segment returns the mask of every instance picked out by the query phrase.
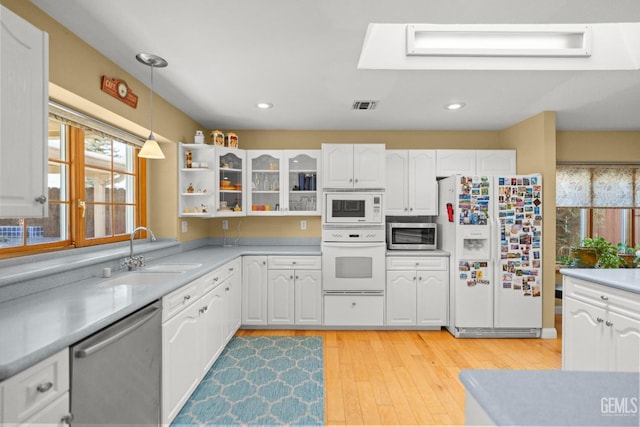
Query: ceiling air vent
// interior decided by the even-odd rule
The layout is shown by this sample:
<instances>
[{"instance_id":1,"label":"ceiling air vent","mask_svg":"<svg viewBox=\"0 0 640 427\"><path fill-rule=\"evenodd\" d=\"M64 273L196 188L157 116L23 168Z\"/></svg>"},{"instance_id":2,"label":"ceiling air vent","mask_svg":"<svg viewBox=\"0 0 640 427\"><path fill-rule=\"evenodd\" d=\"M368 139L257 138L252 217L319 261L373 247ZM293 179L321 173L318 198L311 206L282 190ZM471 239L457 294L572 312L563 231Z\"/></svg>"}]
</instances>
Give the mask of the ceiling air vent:
<instances>
[{"instance_id":1,"label":"ceiling air vent","mask_svg":"<svg viewBox=\"0 0 640 427\"><path fill-rule=\"evenodd\" d=\"M352 105L352 109L355 110L371 110L375 109L376 106L378 101L375 101L370 100L366 101L354 101Z\"/></svg>"}]
</instances>

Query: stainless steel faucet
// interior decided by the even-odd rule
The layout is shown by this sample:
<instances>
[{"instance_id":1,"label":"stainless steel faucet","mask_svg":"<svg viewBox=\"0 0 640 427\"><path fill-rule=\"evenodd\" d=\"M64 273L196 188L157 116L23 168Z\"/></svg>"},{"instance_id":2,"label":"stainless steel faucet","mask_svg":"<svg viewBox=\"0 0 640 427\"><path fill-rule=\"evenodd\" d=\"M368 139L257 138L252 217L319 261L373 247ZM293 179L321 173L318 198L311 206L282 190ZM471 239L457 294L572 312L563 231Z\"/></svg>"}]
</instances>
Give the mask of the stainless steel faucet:
<instances>
[{"instance_id":1,"label":"stainless steel faucet","mask_svg":"<svg viewBox=\"0 0 640 427\"><path fill-rule=\"evenodd\" d=\"M135 270L136 268L144 266L144 255L133 256L133 242L136 232L142 230L147 231L150 235L152 241L156 241L156 237L151 229L146 227L141 226L136 228L131 232L130 239L130 253L129 257L124 260L122 264L124 266L126 266L129 271Z\"/></svg>"}]
</instances>

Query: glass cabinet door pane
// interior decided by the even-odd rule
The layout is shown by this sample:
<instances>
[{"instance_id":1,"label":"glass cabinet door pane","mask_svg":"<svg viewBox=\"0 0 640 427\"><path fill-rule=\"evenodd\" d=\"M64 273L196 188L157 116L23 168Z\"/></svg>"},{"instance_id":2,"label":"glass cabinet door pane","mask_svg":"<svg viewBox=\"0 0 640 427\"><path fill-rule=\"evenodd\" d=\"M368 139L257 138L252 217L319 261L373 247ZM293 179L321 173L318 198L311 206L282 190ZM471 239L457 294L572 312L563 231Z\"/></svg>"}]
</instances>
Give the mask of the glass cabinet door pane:
<instances>
[{"instance_id":1,"label":"glass cabinet door pane","mask_svg":"<svg viewBox=\"0 0 640 427\"><path fill-rule=\"evenodd\" d=\"M288 191L289 203L289 211L296 212L315 211L317 206L317 159L305 154L300 154L290 158L288 163L289 169L289 187Z\"/></svg>"},{"instance_id":2,"label":"glass cabinet door pane","mask_svg":"<svg viewBox=\"0 0 640 427\"><path fill-rule=\"evenodd\" d=\"M270 212L275 212L280 210L280 172L281 168L280 159L270 154L264 154L251 159L251 209L253 213Z\"/></svg>"}]
</instances>

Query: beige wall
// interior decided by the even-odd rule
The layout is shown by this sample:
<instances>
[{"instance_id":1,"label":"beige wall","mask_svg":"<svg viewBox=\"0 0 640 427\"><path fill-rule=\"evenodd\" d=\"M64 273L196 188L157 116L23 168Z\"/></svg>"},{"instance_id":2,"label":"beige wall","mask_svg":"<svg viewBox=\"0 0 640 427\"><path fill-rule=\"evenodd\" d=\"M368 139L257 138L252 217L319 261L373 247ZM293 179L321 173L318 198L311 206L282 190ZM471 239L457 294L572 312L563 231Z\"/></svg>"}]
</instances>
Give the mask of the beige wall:
<instances>
[{"instance_id":1,"label":"beige wall","mask_svg":"<svg viewBox=\"0 0 640 427\"><path fill-rule=\"evenodd\" d=\"M505 148L517 149L517 170L519 174L541 173L544 187L543 192L543 216L545 226L543 232L543 289L542 293L543 301L543 328L553 328L555 320L555 225L555 177L556 155L556 129L555 112L544 112L515 125L501 132L502 143Z\"/></svg>"},{"instance_id":2,"label":"beige wall","mask_svg":"<svg viewBox=\"0 0 640 427\"><path fill-rule=\"evenodd\" d=\"M631 162L640 163L640 131L627 131L609 132L601 131L597 132L575 131L557 131L557 162Z\"/></svg>"}]
</instances>

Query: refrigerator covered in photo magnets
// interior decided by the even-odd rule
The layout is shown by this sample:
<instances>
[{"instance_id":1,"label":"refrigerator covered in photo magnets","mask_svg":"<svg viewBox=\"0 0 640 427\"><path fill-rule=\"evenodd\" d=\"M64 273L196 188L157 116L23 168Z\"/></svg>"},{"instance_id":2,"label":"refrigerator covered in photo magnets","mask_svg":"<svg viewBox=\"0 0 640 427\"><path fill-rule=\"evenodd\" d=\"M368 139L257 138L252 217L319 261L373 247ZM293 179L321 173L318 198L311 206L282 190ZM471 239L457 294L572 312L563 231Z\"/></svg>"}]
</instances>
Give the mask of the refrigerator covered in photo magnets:
<instances>
[{"instance_id":1,"label":"refrigerator covered in photo magnets","mask_svg":"<svg viewBox=\"0 0 640 427\"><path fill-rule=\"evenodd\" d=\"M542 190L541 175L492 176L466 176L458 175L439 181L439 203L440 247L451 253L450 284L449 330L456 336L521 336L525 337L539 336L542 322L541 290L542 286Z\"/></svg>"}]
</instances>

